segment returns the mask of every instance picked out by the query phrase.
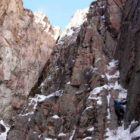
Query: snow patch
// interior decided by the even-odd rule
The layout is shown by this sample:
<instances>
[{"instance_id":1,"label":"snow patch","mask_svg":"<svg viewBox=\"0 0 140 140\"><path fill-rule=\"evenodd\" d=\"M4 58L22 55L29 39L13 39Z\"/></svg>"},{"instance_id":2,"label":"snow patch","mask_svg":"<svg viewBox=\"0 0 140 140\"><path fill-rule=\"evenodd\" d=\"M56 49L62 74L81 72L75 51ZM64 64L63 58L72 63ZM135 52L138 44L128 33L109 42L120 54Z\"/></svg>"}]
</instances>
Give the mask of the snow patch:
<instances>
[{"instance_id":1,"label":"snow patch","mask_svg":"<svg viewBox=\"0 0 140 140\"><path fill-rule=\"evenodd\" d=\"M118 97L120 99L126 98L127 96L127 90L122 87L118 82L117 80L115 83L112 83L106 84L103 86L94 88L90 93L90 97L89 95L88 99L93 99L98 100L98 104L101 104L101 98L98 96L99 94L100 93L104 90L108 90L108 91L112 89L117 90L119 92ZM108 105L110 100L110 95L107 96L108 101Z\"/></svg>"},{"instance_id":2,"label":"snow patch","mask_svg":"<svg viewBox=\"0 0 140 140\"><path fill-rule=\"evenodd\" d=\"M111 109L107 108L107 119L110 120L111 119L111 115L110 110Z\"/></svg>"},{"instance_id":3,"label":"snow patch","mask_svg":"<svg viewBox=\"0 0 140 140\"><path fill-rule=\"evenodd\" d=\"M41 102L45 101L45 100L50 98L53 97L58 96L56 97L62 96L63 92L63 90L59 90L47 96L43 95L41 95L37 94L34 98L31 98L31 103L34 102Z\"/></svg>"},{"instance_id":4,"label":"snow patch","mask_svg":"<svg viewBox=\"0 0 140 140\"><path fill-rule=\"evenodd\" d=\"M44 28L45 27L47 23L44 21L44 18L47 17L46 15L41 12L34 12L34 19L37 24L41 24Z\"/></svg>"},{"instance_id":5,"label":"snow patch","mask_svg":"<svg viewBox=\"0 0 140 140\"><path fill-rule=\"evenodd\" d=\"M61 118L57 115L53 115L55 116L52 116L52 118L57 119Z\"/></svg>"},{"instance_id":6,"label":"snow patch","mask_svg":"<svg viewBox=\"0 0 140 140\"><path fill-rule=\"evenodd\" d=\"M93 127L90 128L86 131L90 131L91 132L95 130L95 128Z\"/></svg>"},{"instance_id":7,"label":"snow patch","mask_svg":"<svg viewBox=\"0 0 140 140\"><path fill-rule=\"evenodd\" d=\"M64 133L60 133L59 132L58 137L63 137L67 135Z\"/></svg>"},{"instance_id":8,"label":"snow patch","mask_svg":"<svg viewBox=\"0 0 140 140\"><path fill-rule=\"evenodd\" d=\"M110 130L108 127L107 130L106 136L107 136L109 137L105 139L108 140L132 140L132 138L140 137L140 126L132 133L130 133L130 129L131 125L130 125L128 129L124 130L124 126L118 127L118 129L114 130ZM134 123L134 120L133 122L130 124Z\"/></svg>"},{"instance_id":9,"label":"snow patch","mask_svg":"<svg viewBox=\"0 0 140 140\"><path fill-rule=\"evenodd\" d=\"M87 15L89 8L85 8L87 9L77 10L73 16L72 17L69 23L66 27L64 31L62 33L60 38L62 38L67 35L67 36L71 36L75 31L76 27L77 28L79 32L80 28L80 27L87 19Z\"/></svg>"},{"instance_id":10,"label":"snow patch","mask_svg":"<svg viewBox=\"0 0 140 140\"><path fill-rule=\"evenodd\" d=\"M109 93L107 96L108 108L110 104L110 100L111 96Z\"/></svg>"},{"instance_id":11,"label":"snow patch","mask_svg":"<svg viewBox=\"0 0 140 140\"><path fill-rule=\"evenodd\" d=\"M19 114L19 116L27 116L35 114L34 113L34 111L31 111L33 112L29 112L24 114ZM29 120L28 119L28 121L29 121Z\"/></svg>"},{"instance_id":12,"label":"snow patch","mask_svg":"<svg viewBox=\"0 0 140 140\"><path fill-rule=\"evenodd\" d=\"M110 120L111 118L111 114L109 106L110 106L110 101L111 95L109 94L108 93L107 98L108 107L107 110L107 119Z\"/></svg>"},{"instance_id":13,"label":"snow patch","mask_svg":"<svg viewBox=\"0 0 140 140\"><path fill-rule=\"evenodd\" d=\"M76 131L76 130L77 129L73 130L71 137L70 136L69 140L73 140L74 135Z\"/></svg>"},{"instance_id":14,"label":"snow patch","mask_svg":"<svg viewBox=\"0 0 140 140\"><path fill-rule=\"evenodd\" d=\"M91 95L96 95L102 91L102 90L107 88L107 85L105 85L103 86L94 88L90 93L91 93ZM90 98L92 96L88 97Z\"/></svg>"},{"instance_id":15,"label":"snow patch","mask_svg":"<svg viewBox=\"0 0 140 140\"><path fill-rule=\"evenodd\" d=\"M59 97L63 95L63 90L60 90L56 91L53 93L47 96L43 95L41 95L37 94L35 97L31 98L28 99L30 100L28 105L30 106L34 106L31 108L34 110L25 114L21 114L18 116L24 116L33 115L35 110L36 110L38 103L42 102L53 97Z\"/></svg>"},{"instance_id":16,"label":"snow patch","mask_svg":"<svg viewBox=\"0 0 140 140\"><path fill-rule=\"evenodd\" d=\"M35 23L42 25L42 27L43 27L45 32L46 32L56 40L57 40L57 39L59 36L61 32L61 30L59 26L57 26L53 27L48 19L47 14L46 16L43 12L39 11L36 11L38 12L34 12L34 19Z\"/></svg>"},{"instance_id":17,"label":"snow patch","mask_svg":"<svg viewBox=\"0 0 140 140\"><path fill-rule=\"evenodd\" d=\"M98 105L102 105L102 99L99 95L98 97L93 97L89 99L96 100Z\"/></svg>"},{"instance_id":18,"label":"snow patch","mask_svg":"<svg viewBox=\"0 0 140 140\"><path fill-rule=\"evenodd\" d=\"M107 67L109 71L110 70L118 65L118 60L114 60L114 58L111 62L110 61Z\"/></svg>"},{"instance_id":19,"label":"snow patch","mask_svg":"<svg viewBox=\"0 0 140 140\"><path fill-rule=\"evenodd\" d=\"M10 128L7 124L6 125L2 119L0 122L0 124L4 126L6 130L4 133L0 133L0 140L6 140L7 136L8 131L9 133Z\"/></svg>"},{"instance_id":20,"label":"snow patch","mask_svg":"<svg viewBox=\"0 0 140 140\"><path fill-rule=\"evenodd\" d=\"M90 106L85 109L86 110L94 108L92 107L94 106Z\"/></svg>"},{"instance_id":21,"label":"snow patch","mask_svg":"<svg viewBox=\"0 0 140 140\"><path fill-rule=\"evenodd\" d=\"M67 81L67 85L70 85L71 84L70 80L68 83Z\"/></svg>"},{"instance_id":22,"label":"snow patch","mask_svg":"<svg viewBox=\"0 0 140 140\"><path fill-rule=\"evenodd\" d=\"M58 26L54 26L53 29L55 33L54 35L54 39L57 40L61 33L61 28Z\"/></svg>"},{"instance_id":23,"label":"snow patch","mask_svg":"<svg viewBox=\"0 0 140 140\"><path fill-rule=\"evenodd\" d=\"M112 79L119 78L120 74L119 71L116 71L116 73L112 75L111 75L107 73L105 74L107 78L108 81Z\"/></svg>"},{"instance_id":24,"label":"snow patch","mask_svg":"<svg viewBox=\"0 0 140 140\"><path fill-rule=\"evenodd\" d=\"M92 140L94 138L91 137L87 137L82 140Z\"/></svg>"},{"instance_id":25,"label":"snow patch","mask_svg":"<svg viewBox=\"0 0 140 140\"><path fill-rule=\"evenodd\" d=\"M57 139L45 138L45 140L55 140Z\"/></svg>"}]
</instances>

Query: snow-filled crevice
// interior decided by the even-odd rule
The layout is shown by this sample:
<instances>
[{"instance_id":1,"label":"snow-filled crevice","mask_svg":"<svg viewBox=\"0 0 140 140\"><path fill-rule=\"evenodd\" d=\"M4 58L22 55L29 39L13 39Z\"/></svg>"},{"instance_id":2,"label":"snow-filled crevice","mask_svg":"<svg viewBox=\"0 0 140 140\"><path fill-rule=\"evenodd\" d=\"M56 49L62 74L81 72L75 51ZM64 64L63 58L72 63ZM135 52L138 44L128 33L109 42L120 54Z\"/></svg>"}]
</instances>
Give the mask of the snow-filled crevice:
<instances>
[{"instance_id":1,"label":"snow-filled crevice","mask_svg":"<svg viewBox=\"0 0 140 140\"><path fill-rule=\"evenodd\" d=\"M26 108L25 106L24 113L23 111L20 115L19 113L19 116L29 116L34 114L36 110L38 103L44 102L44 101L54 97L61 97L63 94L63 90L59 90L57 91L46 96L47 95L42 95L36 94L35 97L29 98L29 100L27 106ZM52 116L55 117L56 119L56 116Z\"/></svg>"},{"instance_id":2,"label":"snow-filled crevice","mask_svg":"<svg viewBox=\"0 0 140 140\"><path fill-rule=\"evenodd\" d=\"M119 82L120 74L118 70L118 61L116 60L111 60L107 65L107 72L100 76L105 79L107 79L104 81L106 81L104 85L96 87L91 91L89 96L88 99L88 100L92 100L96 101L97 105L97 106L101 107L104 106L103 97L103 96L106 97L107 101L107 108L106 112L107 112L106 120L107 132L105 136L109 136L108 137L109 140L113 140L115 139L109 139L112 131L113 134L113 130L110 130L109 126L111 126L108 124L112 123L112 113L116 113L111 111L112 105L112 99L126 99L127 95L127 90L123 88ZM88 106L86 109L90 108L94 108L92 106ZM119 140L116 136L116 139L114 140ZM119 129L123 129L122 126L121 128L117 128ZM126 139L121 139L124 140ZM115 119L114 121L116 121Z\"/></svg>"},{"instance_id":3,"label":"snow-filled crevice","mask_svg":"<svg viewBox=\"0 0 140 140\"><path fill-rule=\"evenodd\" d=\"M106 74L101 76L106 77L107 81L108 82L104 85L99 87L94 88L90 93L90 95L88 99L95 100L97 100L97 104L101 105L102 103L100 95L103 90L107 90L108 92L106 93L108 93L107 97L108 105L109 107L109 104L111 96L109 93L110 93L110 90L114 90L118 91L118 98L123 99L121 98L126 98L127 96L127 90L122 87L119 83L118 80L120 76L119 72L117 69L116 72L114 74L110 74L113 69L116 69L118 61L113 60L108 64L107 69L107 73L104 73Z\"/></svg>"}]
</instances>

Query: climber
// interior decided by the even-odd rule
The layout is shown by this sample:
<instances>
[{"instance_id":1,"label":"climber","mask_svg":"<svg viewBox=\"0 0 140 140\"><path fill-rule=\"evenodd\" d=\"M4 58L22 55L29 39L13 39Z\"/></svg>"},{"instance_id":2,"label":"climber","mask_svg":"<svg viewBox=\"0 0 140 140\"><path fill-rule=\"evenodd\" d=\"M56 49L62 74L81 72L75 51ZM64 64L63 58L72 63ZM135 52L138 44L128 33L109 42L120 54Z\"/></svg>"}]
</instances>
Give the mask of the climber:
<instances>
[{"instance_id":1,"label":"climber","mask_svg":"<svg viewBox=\"0 0 140 140\"><path fill-rule=\"evenodd\" d=\"M115 98L114 103L115 112L117 116L117 121L119 126L122 125L121 121L123 120L125 111L125 106L127 102L126 99L120 99L122 100L118 99L116 99Z\"/></svg>"}]
</instances>

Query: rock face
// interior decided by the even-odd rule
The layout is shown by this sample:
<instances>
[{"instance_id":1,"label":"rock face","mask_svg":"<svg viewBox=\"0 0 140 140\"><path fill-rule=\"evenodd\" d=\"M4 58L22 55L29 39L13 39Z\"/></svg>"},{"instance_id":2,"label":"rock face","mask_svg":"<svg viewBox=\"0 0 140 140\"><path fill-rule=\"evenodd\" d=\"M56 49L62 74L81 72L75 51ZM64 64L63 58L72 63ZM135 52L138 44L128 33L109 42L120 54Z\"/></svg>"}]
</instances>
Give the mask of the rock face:
<instances>
[{"instance_id":1,"label":"rock face","mask_svg":"<svg viewBox=\"0 0 140 140\"><path fill-rule=\"evenodd\" d=\"M140 65L140 55L139 51L140 41L139 39L140 35L139 28L140 30L140 14L139 10L140 6L140 1L136 0L135 1L129 0L128 0L125 6L125 8L123 16L121 31L119 41L118 40L117 58L118 58L120 62L119 69L120 67L121 80L122 84L127 88L128 88L128 102L126 116L126 125L127 125L133 120L139 120L140 118L140 93L139 82L140 84L140 75L139 71Z\"/></svg>"},{"instance_id":2,"label":"rock face","mask_svg":"<svg viewBox=\"0 0 140 140\"><path fill-rule=\"evenodd\" d=\"M55 42L53 35L55 31L54 31L46 16L43 20L46 26L42 26L42 25L36 22L36 18L31 11L23 8L22 0L1 0L0 3L0 96L1 100L0 107L0 112L3 112L0 117L8 117L10 112L11 108L17 109L21 108L25 100L29 94L32 87L33 87L39 76L52 51L52 47L54 46Z\"/></svg>"},{"instance_id":3,"label":"rock face","mask_svg":"<svg viewBox=\"0 0 140 140\"><path fill-rule=\"evenodd\" d=\"M99 0L99 1L91 3L87 16L87 20L80 26L69 28L71 32L63 35L54 48L50 58L46 64L40 76L38 81L32 89L30 95L31 95L21 111L16 117L12 119L13 123L13 126L8 135L8 140L33 140L43 140L47 138L65 140L77 140L88 139L103 140L106 136L106 128L115 129L117 126L117 119L115 116L113 105L113 98L118 98L123 92L123 97L126 96L126 90L121 87L118 81L119 73L117 70L118 61L112 60L115 53L117 38L120 29L121 13L120 6L124 3L119 3L119 7L114 1ZM113 17L117 17L117 19L113 20Z\"/></svg>"},{"instance_id":4,"label":"rock face","mask_svg":"<svg viewBox=\"0 0 140 140\"><path fill-rule=\"evenodd\" d=\"M32 14L32 12L23 8L21 1L12 0L6 1L2 0L0 3L0 31L0 53L0 74L1 106L0 110L3 111L2 117L6 117L10 109L9 104L11 104L16 113L7 121L11 126L10 132L2 120L1 127L1 133L8 133L7 140L45 140L49 139L68 140L97 140L112 139L108 136L117 134L116 128L118 127L116 115L114 109L114 99L119 99L126 98L128 88L128 101L125 120L126 127L134 118L139 121L140 115L139 106L140 102L139 95L139 55L139 48L140 8L140 4L139 0L128 0L125 4L125 0L99 0L92 2L88 10L78 11L75 15L66 29L62 34L54 46L54 40L57 39L56 33L59 34L59 30L51 26L47 17L39 13ZM139 126L139 122L134 122L129 129L132 134ZM140 135L137 136L133 135L131 139L138 139ZM119 61L113 59L114 55ZM118 67L121 72L119 74ZM121 84L126 88L124 89Z\"/></svg>"}]
</instances>

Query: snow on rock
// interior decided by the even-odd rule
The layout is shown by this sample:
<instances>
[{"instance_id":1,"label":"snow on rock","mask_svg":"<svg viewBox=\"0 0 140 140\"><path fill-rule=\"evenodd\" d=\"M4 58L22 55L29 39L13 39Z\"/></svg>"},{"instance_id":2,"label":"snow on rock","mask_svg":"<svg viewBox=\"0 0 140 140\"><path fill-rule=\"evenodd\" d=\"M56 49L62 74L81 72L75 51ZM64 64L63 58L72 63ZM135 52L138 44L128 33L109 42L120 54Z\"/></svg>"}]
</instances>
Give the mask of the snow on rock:
<instances>
[{"instance_id":1,"label":"snow on rock","mask_svg":"<svg viewBox=\"0 0 140 140\"><path fill-rule=\"evenodd\" d=\"M91 95L96 95L102 91L103 89L107 89L108 86L106 85L103 86L94 88L91 92ZM88 98L92 98L92 96L91 96Z\"/></svg>"},{"instance_id":2,"label":"snow on rock","mask_svg":"<svg viewBox=\"0 0 140 140\"><path fill-rule=\"evenodd\" d=\"M67 85L70 85L71 84L70 80L68 83L67 81Z\"/></svg>"},{"instance_id":3,"label":"snow on rock","mask_svg":"<svg viewBox=\"0 0 140 140\"><path fill-rule=\"evenodd\" d=\"M110 120L111 118L111 113L109 108L107 108L107 119Z\"/></svg>"},{"instance_id":4,"label":"snow on rock","mask_svg":"<svg viewBox=\"0 0 140 140\"><path fill-rule=\"evenodd\" d=\"M111 95L109 93L107 96L108 106L109 108L110 102Z\"/></svg>"},{"instance_id":5,"label":"snow on rock","mask_svg":"<svg viewBox=\"0 0 140 140\"><path fill-rule=\"evenodd\" d=\"M87 130L91 132L95 130L95 128L93 127L92 127Z\"/></svg>"},{"instance_id":6,"label":"snow on rock","mask_svg":"<svg viewBox=\"0 0 140 140\"><path fill-rule=\"evenodd\" d=\"M118 66L118 61L113 59L111 62L110 61L107 67L108 71L105 75L108 81L110 81L112 79L119 78L120 76L120 74L118 70L113 74L110 74L110 70L111 71Z\"/></svg>"},{"instance_id":7,"label":"snow on rock","mask_svg":"<svg viewBox=\"0 0 140 140\"><path fill-rule=\"evenodd\" d=\"M89 106L88 108L87 106L85 110L92 109L93 107L94 106Z\"/></svg>"},{"instance_id":8,"label":"snow on rock","mask_svg":"<svg viewBox=\"0 0 140 140\"><path fill-rule=\"evenodd\" d=\"M79 10L78 9L72 17L69 23L66 27L64 31L62 33L60 38L61 38L67 35L67 36L71 36L75 31L76 27L78 29L80 29L80 27L87 19L87 15L89 8L84 8L86 9Z\"/></svg>"},{"instance_id":9,"label":"snow on rock","mask_svg":"<svg viewBox=\"0 0 140 140\"><path fill-rule=\"evenodd\" d=\"M118 60L116 60L112 59L114 60L110 61L107 68L109 69L107 70L110 70L118 65Z\"/></svg>"},{"instance_id":10,"label":"snow on rock","mask_svg":"<svg viewBox=\"0 0 140 140\"><path fill-rule=\"evenodd\" d=\"M74 135L76 131L76 130L77 129L73 130L71 137L70 136L69 140L73 140Z\"/></svg>"},{"instance_id":11,"label":"snow on rock","mask_svg":"<svg viewBox=\"0 0 140 140\"><path fill-rule=\"evenodd\" d=\"M42 102L53 97L59 97L63 95L63 90L57 90L59 91L55 91L54 93L47 95L49 96L41 95L37 94L35 97L31 98L28 99L30 100L28 105L29 107L32 106L32 111L31 112L23 113L25 114L20 114L20 116L26 116L34 114L35 109L36 110L38 103Z\"/></svg>"},{"instance_id":12,"label":"snow on rock","mask_svg":"<svg viewBox=\"0 0 140 140\"><path fill-rule=\"evenodd\" d=\"M91 137L87 137L82 140L92 140L94 138Z\"/></svg>"},{"instance_id":13,"label":"snow on rock","mask_svg":"<svg viewBox=\"0 0 140 140\"><path fill-rule=\"evenodd\" d=\"M120 74L118 70L113 74L110 74L110 70L111 71L118 66L118 61L113 59L111 62L110 61L107 67L107 68L109 72L104 75L107 77L108 83L108 89L111 89L119 91L118 98L120 99L128 97L127 96L127 90L122 87L118 82L118 80L117 80L114 82L112 82L111 79L118 79L120 76ZM111 83L109 82L111 81Z\"/></svg>"},{"instance_id":14,"label":"snow on rock","mask_svg":"<svg viewBox=\"0 0 140 140\"><path fill-rule=\"evenodd\" d=\"M67 28L76 27L78 27L83 24L83 23L86 19L87 18L86 15L88 12L89 8L87 8L80 10L80 9L76 11L76 12L72 17L71 21L68 25Z\"/></svg>"},{"instance_id":15,"label":"snow on rock","mask_svg":"<svg viewBox=\"0 0 140 140\"><path fill-rule=\"evenodd\" d=\"M47 95L49 96L41 95L37 94L35 97L31 98L31 102L34 102L32 101L37 102L41 102L45 101L45 100L50 98L53 97L58 96L56 97L62 96L63 92L63 90L57 90L59 91L55 91L54 93Z\"/></svg>"},{"instance_id":16,"label":"snow on rock","mask_svg":"<svg viewBox=\"0 0 140 140\"><path fill-rule=\"evenodd\" d=\"M57 115L52 116L53 119L57 119L61 118Z\"/></svg>"},{"instance_id":17,"label":"snow on rock","mask_svg":"<svg viewBox=\"0 0 140 140\"><path fill-rule=\"evenodd\" d=\"M130 135L128 130L124 130L124 128L122 127L120 127L116 130L111 130L107 128L107 133L105 134L109 137L107 138L105 139L107 140L131 140Z\"/></svg>"},{"instance_id":18,"label":"snow on rock","mask_svg":"<svg viewBox=\"0 0 140 140\"><path fill-rule=\"evenodd\" d=\"M29 116L34 114L34 111L31 112L30 112L23 114L19 114L19 116ZM31 119L27 120L30 121L30 120Z\"/></svg>"},{"instance_id":19,"label":"snow on rock","mask_svg":"<svg viewBox=\"0 0 140 140\"><path fill-rule=\"evenodd\" d=\"M46 15L41 12L37 11L39 12L34 12L34 16L35 22L40 24L44 27L48 26L47 25L47 24L44 19L46 16Z\"/></svg>"},{"instance_id":20,"label":"snow on rock","mask_svg":"<svg viewBox=\"0 0 140 140\"><path fill-rule=\"evenodd\" d=\"M7 124L6 125L2 119L0 122L0 124L4 126L6 130L4 133L0 133L0 140L6 140L8 131L10 130L10 128Z\"/></svg>"},{"instance_id":21,"label":"snow on rock","mask_svg":"<svg viewBox=\"0 0 140 140\"><path fill-rule=\"evenodd\" d=\"M140 137L140 125L131 135L131 137Z\"/></svg>"},{"instance_id":22,"label":"snow on rock","mask_svg":"<svg viewBox=\"0 0 140 140\"><path fill-rule=\"evenodd\" d=\"M111 96L110 91L115 90L113 91L118 91L115 93L118 93L118 99L126 99L127 97L127 90L122 87L119 83L118 80L120 76L120 74L118 70L117 71L118 62L117 60L113 60L107 65L107 68L108 72L104 74L106 75L101 75L102 78L107 78L107 80L106 84L102 86L96 87L90 92L90 96L87 98L90 100L95 100L97 104L98 105L102 105L102 94L106 94L107 93L106 98L107 96L107 120L109 121L111 118L110 106L110 102ZM107 92L103 92L105 89ZM113 72L114 74L111 73Z\"/></svg>"},{"instance_id":23,"label":"snow on rock","mask_svg":"<svg viewBox=\"0 0 140 140\"><path fill-rule=\"evenodd\" d=\"M45 138L45 140L55 140L57 139Z\"/></svg>"},{"instance_id":24,"label":"snow on rock","mask_svg":"<svg viewBox=\"0 0 140 140\"><path fill-rule=\"evenodd\" d=\"M102 90L107 89L107 85L105 85L103 86L94 88L90 93L90 96L87 98L90 100L96 100L98 105L102 105L102 98L98 95Z\"/></svg>"},{"instance_id":25,"label":"snow on rock","mask_svg":"<svg viewBox=\"0 0 140 140\"><path fill-rule=\"evenodd\" d=\"M59 26L55 26L53 27L48 19L47 15L46 15L43 13L39 11L38 12L34 12L34 17L35 23L39 24L43 27L45 32L50 33L51 37L52 36L56 41L59 36L61 32L61 30Z\"/></svg>"},{"instance_id":26,"label":"snow on rock","mask_svg":"<svg viewBox=\"0 0 140 140\"><path fill-rule=\"evenodd\" d=\"M94 88L90 93L90 97L89 95L88 99L93 99L98 100L99 104L101 104L101 98L98 96L99 94L100 93L104 90L108 90L108 91L112 89L119 91L118 98L123 99L121 98L126 98L127 96L127 90L122 87L118 82L117 80L115 83L112 83L106 84L103 86ZM111 97L107 96L108 100L108 104L109 102L109 98Z\"/></svg>"},{"instance_id":27,"label":"snow on rock","mask_svg":"<svg viewBox=\"0 0 140 140\"><path fill-rule=\"evenodd\" d=\"M67 135L64 133L60 133L59 132L58 137L63 137Z\"/></svg>"},{"instance_id":28,"label":"snow on rock","mask_svg":"<svg viewBox=\"0 0 140 140\"><path fill-rule=\"evenodd\" d=\"M107 109L107 119L110 120L111 116L110 107L109 109L110 104L110 100L111 96L112 95L108 94L107 97L108 108Z\"/></svg>"},{"instance_id":29,"label":"snow on rock","mask_svg":"<svg viewBox=\"0 0 140 140\"><path fill-rule=\"evenodd\" d=\"M52 97L54 95L47 95L49 96L41 95L36 95L35 97L31 99L31 103L32 101L37 102L42 102L46 99Z\"/></svg>"},{"instance_id":30,"label":"snow on rock","mask_svg":"<svg viewBox=\"0 0 140 140\"><path fill-rule=\"evenodd\" d=\"M119 71L116 71L116 73L112 75L110 75L107 73L105 74L107 78L108 81L115 78L119 78L120 74Z\"/></svg>"},{"instance_id":31,"label":"snow on rock","mask_svg":"<svg viewBox=\"0 0 140 140\"><path fill-rule=\"evenodd\" d=\"M88 98L91 99L96 100L98 105L102 105L102 98L99 96L97 97Z\"/></svg>"},{"instance_id":32,"label":"snow on rock","mask_svg":"<svg viewBox=\"0 0 140 140\"><path fill-rule=\"evenodd\" d=\"M116 81L113 88L114 90L118 90L119 92L118 98L120 99L128 97L127 96L127 90L122 87L118 82L119 81Z\"/></svg>"},{"instance_id":33,"label":"snow on rock","mask_svg":"<svg viewBox=\"0 0 140 140\"><path fill-rule=\"evenodd\" d=\"M107 133L106 134L107 138L104 140L132 140L133 138L140 137L140 126L137 128L136 129L133 133L130 133L130 128L133 123L135 123L135 121L133 121L129 127L129 128L125 130L124 127L124 126L119 127L115 130L109 130L111 129L107 128Z\"/></svg>"},{"instance_id":34,"label":"snow on rock","mask_svg":"<svg viewBox=\"0 0 140 140\"><path fill-rule=\"evenodd\" d=\"M54 35L54 39L57 40L61 33L61 28L58 26L54 26L53 29L55 34Z\"/></svg>"}]
</instances>

